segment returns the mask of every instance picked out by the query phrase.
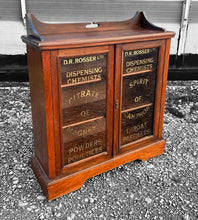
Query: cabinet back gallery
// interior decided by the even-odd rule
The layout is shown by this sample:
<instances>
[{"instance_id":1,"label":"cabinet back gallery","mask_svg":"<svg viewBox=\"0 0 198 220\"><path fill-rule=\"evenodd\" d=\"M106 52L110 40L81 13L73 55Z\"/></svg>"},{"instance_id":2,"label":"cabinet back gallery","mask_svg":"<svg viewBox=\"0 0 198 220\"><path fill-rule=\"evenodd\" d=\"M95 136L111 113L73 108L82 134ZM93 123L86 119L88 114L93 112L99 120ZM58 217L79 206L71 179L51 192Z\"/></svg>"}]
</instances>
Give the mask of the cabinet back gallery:
<instances>
[{"instance_id":1,"label":"cabinet back gallery","mask_svg":"<svg viewBox=\"0 0 198 220\"><path fill-rule=\"evenodd\" d=\"M147 160L163 153L165 144L162 134L167 76L169 58L170 40L175 34L155 26L148 21L143 12L139 12L131 19L126 21L112 22L103 22L91 25L83 23L71 24L48 24L40 22L31 14L27 15L27 36L22 36L22 40L27 44L27 50L32 112L34 141L34 155L32 159L33 169L36 176L48 199L51 200L80 188L87 179L106 171L136 159Z\"/></svg>"}]
</instances>

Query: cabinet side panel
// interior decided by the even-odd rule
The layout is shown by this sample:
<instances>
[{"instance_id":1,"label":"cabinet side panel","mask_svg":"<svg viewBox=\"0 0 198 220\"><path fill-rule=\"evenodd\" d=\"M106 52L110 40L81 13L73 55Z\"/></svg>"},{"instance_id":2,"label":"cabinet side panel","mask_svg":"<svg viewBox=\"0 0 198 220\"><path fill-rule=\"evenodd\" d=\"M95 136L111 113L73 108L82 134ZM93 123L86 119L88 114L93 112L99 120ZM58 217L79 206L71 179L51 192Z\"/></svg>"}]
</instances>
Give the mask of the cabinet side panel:
<instances>
[{"instance_id":1,"label":"cabinet side panel","mask_svg":"<svg viewBox=\"0 0 198 220\"><path fill-rule=\"evenodd\" d=\"M32 115L33 124L34 146L34 152L37 159L40 163L47 175L48 175L48 153L47 144L46 123L45 101L44 86L44 82L42 68L42 61L41 52L38 50L27 45L28 65L29 78L30 84L31 99Z\"/></svg>"},{"instance_id":2,"label":"cabinet side panel","mask_svg":"<svg viewBox=\"0 0 198 220\"><path fill-rule=\"evenodd\" d=\"M159 124L159 138L161 138L162 137L163 125L164 112L165 104L166 93L167 79L168 73L169 59L170 45L171 39L167 39L166 41L166 45L164 61L163 76L162 89L161 98L162 96L161 101L160 115Z\"/></svg>"}]
</instances>

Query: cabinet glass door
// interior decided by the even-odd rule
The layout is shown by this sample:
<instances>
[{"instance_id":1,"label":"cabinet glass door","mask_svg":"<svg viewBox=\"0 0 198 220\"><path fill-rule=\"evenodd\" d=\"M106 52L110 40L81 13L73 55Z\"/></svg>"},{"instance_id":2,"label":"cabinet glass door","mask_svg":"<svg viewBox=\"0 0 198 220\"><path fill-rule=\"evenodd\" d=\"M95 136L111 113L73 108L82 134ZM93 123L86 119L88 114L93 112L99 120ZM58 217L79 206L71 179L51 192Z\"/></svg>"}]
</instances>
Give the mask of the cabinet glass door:
<instances>
[{"instance_id":1,"label":"cabinet glass door","mask_svg":"<svg viewBox=\"0 0 198 220\"><path fill-rule=\"evenodd\" d=\"M145 49L125 50L123 52L123 62L122 85L122 100L121 123L121 145L124 145L139 139L153 134L153 109L155 96L156 71L158 52L158 48L143 48Z\"/></svg>"},{"instance_id":2,"label":"cabinet glass door","mask_svg":"<svg viewBox=\"0 0 198 220\"><path fill-rule=\"evenodd\" d=\"M116 154L129 150L133 147L137 146L143 142L141 141L146 141L153 140L157 134L158 125L157 124L159 120L159 110L156 111L156 99L157 101L162 93L158 94L156 84L160 85L161 75L162 75L161 66L159 71L159 55L162 56L162 41L156 41L154 42L149 42L125 44L118 45L116 52L116 64L115 101L118 105L117 110L115 107L114 123L115 121L114 130L115 135L114 140L114 145ZM160 92L160 88L158 85L158 89ZM115 122L117 118L118 122ZM119 60L121 61L119 65Z\"/></svg>"},{"instance_id":3,"label":"cabinet glass door","mask_svg":"<svg viewBox=\"0 0 198 220\"><path fill-rule=\"evenodd\" d=\"M112 128L107 129L107 123L108 119L112 121L111 117L109 113L112 106L106 106L109 100L111 104L113 95L107 92L107 83L111 74L107 63L108 61L109 52L97 52L97 54L88 54L73 56L60 57L59 61L61 84L62 128L63 158L64 166L87 159L91 159L92 157L97 155L102 156L109 155L112 147L107 141L107 136Z\"/></svg>"}]
</instances>

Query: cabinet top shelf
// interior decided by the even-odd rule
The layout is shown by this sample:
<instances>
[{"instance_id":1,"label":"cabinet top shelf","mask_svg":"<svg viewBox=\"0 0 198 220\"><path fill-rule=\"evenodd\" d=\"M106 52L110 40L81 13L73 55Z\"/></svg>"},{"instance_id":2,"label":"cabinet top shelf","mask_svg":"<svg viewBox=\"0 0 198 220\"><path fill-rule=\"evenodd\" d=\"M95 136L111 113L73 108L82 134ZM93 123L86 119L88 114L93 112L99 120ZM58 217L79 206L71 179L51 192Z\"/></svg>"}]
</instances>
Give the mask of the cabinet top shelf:
<instances>
[{"instance_id":1,"label":"cabinet top shelf","mask_svg":"<svg viewBox=\"0 0 198 220\"><path fill-rule=\"evenodd\" d=\"M85 46L91 46L92 44L96 45L113 44L121 42L131 42L136 41L161 39L173 37L176 33L166 31L162 28L156 26L149 22L144 12L136 12L135 16L131 19L124 21L111 22L87 23L72 23L52 24L40 22L33 14L26 14L27 36L22 36L22 40L26 43L43 49L58 48L64 46L65 48L78 47L82 44Z\"/></svg>"}]
</instances>

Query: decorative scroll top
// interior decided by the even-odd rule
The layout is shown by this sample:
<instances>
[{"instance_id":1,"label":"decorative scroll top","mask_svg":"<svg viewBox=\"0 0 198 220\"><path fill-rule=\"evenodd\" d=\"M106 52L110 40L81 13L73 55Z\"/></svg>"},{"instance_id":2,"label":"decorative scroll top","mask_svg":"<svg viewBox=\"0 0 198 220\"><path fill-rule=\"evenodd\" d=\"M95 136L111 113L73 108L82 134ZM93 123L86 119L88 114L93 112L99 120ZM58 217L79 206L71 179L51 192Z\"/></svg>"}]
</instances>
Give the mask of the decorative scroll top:
<instances>
[{"instance_id":1,"label":"decorative scroll top","mask_svg":"<svg viewBox=\"0 0 198 220\"><path fill-rule=\"evenodd\" d=\"M143 29L148 30L152 30L164 32L165 30L162 28L156 26L149 22L145 14L145 12L141 11L140 12L136 12L135 16L131 19L125 21L111 22L98 22L97 25L96 25L91 28L87 28L87 26L91 24L85 23L79 23L71 24L67 23L63 24L50 24L41 22L32 14L28 14L26 15L27 25L27 36L35 38L40 41L44 40L44 35L63 34L71 33L88 32L94 31L95 32L101 31L118 30L128 30L132 29L136 30Z\"/></svg>"}]
</instances>

